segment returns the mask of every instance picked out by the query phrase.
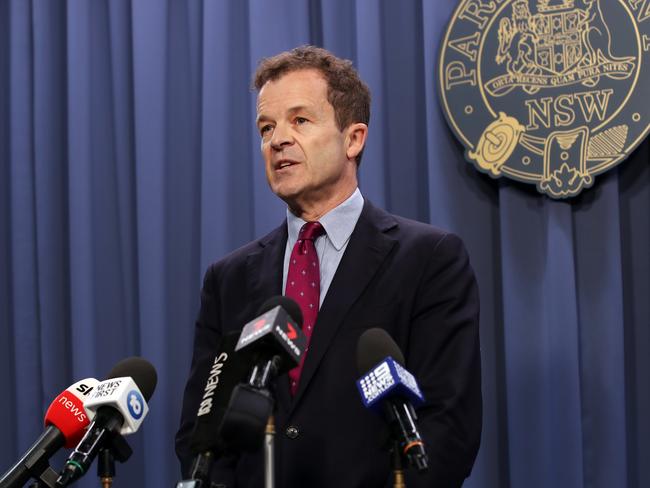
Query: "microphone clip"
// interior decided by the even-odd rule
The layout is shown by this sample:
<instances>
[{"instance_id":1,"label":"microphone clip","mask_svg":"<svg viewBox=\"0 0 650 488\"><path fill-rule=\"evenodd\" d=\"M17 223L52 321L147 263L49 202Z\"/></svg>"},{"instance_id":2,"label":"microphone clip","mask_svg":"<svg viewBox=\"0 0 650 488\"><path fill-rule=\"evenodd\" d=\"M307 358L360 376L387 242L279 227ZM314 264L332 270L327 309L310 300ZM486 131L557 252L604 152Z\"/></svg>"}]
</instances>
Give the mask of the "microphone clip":
<instances>
[{"instance_id":1,"label":"microphone clip","mask_svg":"<svg viewBox=\"0 0 650 488\"><path fill-rule=\"evenodd\" d=\"M48 465L41 472L29 486L29 488L55 488L55 485L58 474Z\"/></svg>"},{"instance_id":2,"label":"microphone clip","mask_svg":"<svg viewBox=\"0 0 650 488\"><path fill-rule=\"evenodd\" d=\"M184 480L177 483L176 488L228 488L224 484L213 482L211 482L209 486L205 483L200 480L191 479L193 480Z\"/></svg>"}]
</instances>

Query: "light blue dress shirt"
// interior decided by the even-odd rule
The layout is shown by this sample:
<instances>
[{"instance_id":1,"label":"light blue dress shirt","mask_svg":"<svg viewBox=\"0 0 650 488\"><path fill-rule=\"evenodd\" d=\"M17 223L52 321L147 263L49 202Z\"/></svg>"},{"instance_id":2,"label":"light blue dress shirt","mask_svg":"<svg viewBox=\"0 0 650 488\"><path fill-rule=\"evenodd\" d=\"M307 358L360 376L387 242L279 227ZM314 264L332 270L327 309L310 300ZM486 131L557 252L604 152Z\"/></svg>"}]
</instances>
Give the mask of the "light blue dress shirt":
<instances>
[{"instance_id":1,"label":"light blue dress shirt","mask_svg":"<svg viewBox=\"0 0 650 488\"><path fill-rule=\"evenodd\" d=\"M358 187L349 198L320 218L319 221L324 228L326 233L316 239L315 246L319 260L320 274L320 294L319 309L322 304L360 215L363 207L364 201ZM288 240L285 249L282 292L286 289L286 283L291 253L297 240L299 231L306 222L287 209Z\"/></svg>"}]
</instances>

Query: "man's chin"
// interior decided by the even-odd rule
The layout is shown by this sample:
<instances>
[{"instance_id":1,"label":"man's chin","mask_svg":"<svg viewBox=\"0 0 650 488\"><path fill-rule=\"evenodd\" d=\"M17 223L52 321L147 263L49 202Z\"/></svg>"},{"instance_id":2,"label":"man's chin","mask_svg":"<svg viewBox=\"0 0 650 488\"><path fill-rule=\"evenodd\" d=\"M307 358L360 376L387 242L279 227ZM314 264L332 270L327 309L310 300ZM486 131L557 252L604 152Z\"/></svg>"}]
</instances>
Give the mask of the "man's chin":
<instances>
[{"instance_id":1,"label":"man's chin","mask_svg":"<svg viewBox=\"0 0 650 488\"><path fill-rule=\"evenodd\" d=\"M291 203L296 201L296 199L300 197L301 189L289 185L281 184L276 185L271 185L271 189L273 193L288 204L291 205Z\"/></svg>"}]
</instances>

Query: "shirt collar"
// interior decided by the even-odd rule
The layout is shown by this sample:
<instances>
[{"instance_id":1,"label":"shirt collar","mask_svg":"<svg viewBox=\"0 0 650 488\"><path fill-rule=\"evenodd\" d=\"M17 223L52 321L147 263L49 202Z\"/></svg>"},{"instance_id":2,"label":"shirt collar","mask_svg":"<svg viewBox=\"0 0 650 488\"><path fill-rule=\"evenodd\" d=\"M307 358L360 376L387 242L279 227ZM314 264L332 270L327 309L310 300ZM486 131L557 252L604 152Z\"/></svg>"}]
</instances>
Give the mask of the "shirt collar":
<instances>
[{"instance_id":1,"label":"shirt collar","mask_svg":"<svg viewBox=\"0 0 650 488\"><path fill-rule=\"evenodd\" d=\"M340 251L351 235L362 211L364 200L358 188L357 188L350 197L333 209L321 217L319 221L324 228L328 238L336 250ZM287 222L289 243L296 242L299 231L306 222L295 215L287 208Z\"/></svg>"}]
</instances>

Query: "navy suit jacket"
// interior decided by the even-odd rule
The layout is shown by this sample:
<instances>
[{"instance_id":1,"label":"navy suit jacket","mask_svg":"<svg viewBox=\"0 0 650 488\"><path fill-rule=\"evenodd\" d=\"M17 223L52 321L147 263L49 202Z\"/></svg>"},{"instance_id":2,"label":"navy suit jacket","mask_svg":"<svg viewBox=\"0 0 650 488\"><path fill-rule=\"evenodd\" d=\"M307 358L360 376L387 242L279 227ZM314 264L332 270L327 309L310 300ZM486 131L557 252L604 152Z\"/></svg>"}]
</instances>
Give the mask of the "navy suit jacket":
<instances>
[{"instance_id":1,"label":"navy suit jacket","mask_svg":"<svg viewBox=\"0 0 650 488\"><path fill-rule=\"evenodd\" d=\"M406 485L410 487L459 487L471 470L480 442L482 408L478 319L479 305L477 286L464 246L458 237L431 226L389 214L371 205L367 200L319 313L296 396L291 398L286 374L276 382L276 486L283 488L379 488L390 485L389 431L383 418L363 408L357 386L356 347L360 334L371 327L385 328L404 353L407 369L416 376L427 402L418 410L419 426L429 456L430 468L425 475L407 472ZM196 325L192 368L185 392L180 431L177 435L177 451L186 476L189 466L188 440L205 382L222 334L242 328L268 298L282 294L282 269L287 236L286 222L270 234L243 247L211 266L205 275L200 312ZM261 452L219 459L213 471L214 479L236 488L261 488L263 484L263 457ZM293 436L286 435L288 427L295 427Z\"/></svg>"}]
</instances>

